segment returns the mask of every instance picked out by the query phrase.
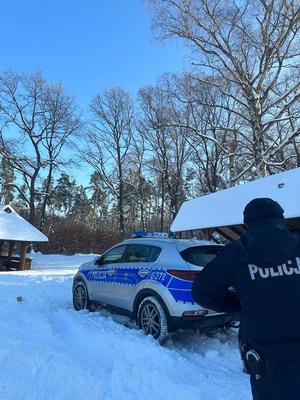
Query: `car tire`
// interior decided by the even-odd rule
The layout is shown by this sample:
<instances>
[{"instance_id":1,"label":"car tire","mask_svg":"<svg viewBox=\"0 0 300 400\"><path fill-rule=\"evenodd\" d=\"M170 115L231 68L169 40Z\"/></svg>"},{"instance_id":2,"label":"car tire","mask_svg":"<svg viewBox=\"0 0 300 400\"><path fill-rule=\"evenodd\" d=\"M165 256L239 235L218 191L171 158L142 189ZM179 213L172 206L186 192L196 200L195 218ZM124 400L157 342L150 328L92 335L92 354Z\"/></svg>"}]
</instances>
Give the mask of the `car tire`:
<instances>
[{"instance_id":1,"label":"car tire","mask_svg":"<svg viewBox=\"0 0 300 400\"><path fill-rule=\"evenodd\" d=\"M90 309L90 303L87 288L84 282L80 280L81 281L76 282L73 287L73 304L74 308L78 311L86 309Z\"/></svg>"},{"instance_id":2,"label":"car tire","mask_svg":"<svg viewBox=\"0 0 300 400\"><path fill-rule=\"evenodd\" d=\"M153 296L149 296L144 298L139 305L137 315L137 323L140 329L142 329L146 335L152 335L161 345L167 341L169 332L168 327L168 319L167 314L164 307L157 297Z\"/></svg>"}]
</instances>

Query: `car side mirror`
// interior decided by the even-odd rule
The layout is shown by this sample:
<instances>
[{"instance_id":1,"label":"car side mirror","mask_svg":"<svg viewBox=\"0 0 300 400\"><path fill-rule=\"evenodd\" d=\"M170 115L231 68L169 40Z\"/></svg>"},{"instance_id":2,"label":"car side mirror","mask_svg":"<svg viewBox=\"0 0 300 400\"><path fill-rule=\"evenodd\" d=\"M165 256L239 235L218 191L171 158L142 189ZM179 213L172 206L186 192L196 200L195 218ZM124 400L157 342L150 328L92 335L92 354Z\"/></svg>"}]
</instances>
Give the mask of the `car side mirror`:
<instances>
[{"instance_id":1,"label":"car side mirror","mask_svg":"<svg viewBox=\"0 0 300 400\"><path fill-rule=\"evenodd\" d=\"M97 260L96 258L95 264L98 265L102 265L103 261L103 258L100 256Z\"/></svg>"}]
</instances>

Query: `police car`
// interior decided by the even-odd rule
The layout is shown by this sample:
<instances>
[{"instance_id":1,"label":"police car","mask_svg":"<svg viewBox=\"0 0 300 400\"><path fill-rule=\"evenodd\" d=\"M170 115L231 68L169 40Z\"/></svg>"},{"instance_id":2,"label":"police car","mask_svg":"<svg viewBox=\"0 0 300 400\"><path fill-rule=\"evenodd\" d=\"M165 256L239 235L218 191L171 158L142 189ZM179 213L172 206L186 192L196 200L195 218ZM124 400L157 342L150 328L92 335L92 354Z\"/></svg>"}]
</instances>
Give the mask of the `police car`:
<instances>
[{"instance_id":1,"label":"police car","mask_svg":"<svg viewBox=\"0 0 300 400\"><path fill-rule=\"evenodd\" d=\"M220 326L232 322L232 317L223 313L217 313L201 308L193 299L191 293L192 283L199 271L221 251L222 247L212 242L199 240L186 240L166 238L161 234L150 234L144 233L135 234L136 238L126 240L112 247L101 256L92 261L82 264L73 280L73 303L76 310L92 309L96 306L104 306L131 317L144 332L151 335L162 344L167 338L169 333L181 328L186 329L197 329Z\"/></svg>"}]
</instances>

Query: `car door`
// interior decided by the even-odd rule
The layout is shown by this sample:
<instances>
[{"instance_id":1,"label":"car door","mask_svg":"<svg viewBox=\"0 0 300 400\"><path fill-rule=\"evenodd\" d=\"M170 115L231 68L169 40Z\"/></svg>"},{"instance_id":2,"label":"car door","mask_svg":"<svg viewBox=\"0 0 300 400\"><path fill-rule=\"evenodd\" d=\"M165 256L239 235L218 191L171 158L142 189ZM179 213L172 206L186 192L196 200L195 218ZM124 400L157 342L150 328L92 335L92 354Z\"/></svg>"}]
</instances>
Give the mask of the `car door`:
<instances>
[{"instance_id":1,"label":"car door","mask_svg":"<svg viewBox=\"0 0 300 400\"><path fill-rule=\"evenodd\" d=\"M93 298L96 300L106 304L114 306L115 304L115 294L114 285L116 273L116 268L122 260L124 254L126 249L126 245L121 245L113 248L104 254L99 260L97 268L93 273Z\"/></svg>"},{"instance_id":2,"label":"car door","mask_svg":"<svg viewBox=\"0 0 300 400\"><path fill-rule=\"evenodd\" d=\"M161 252L161 248L149 245L136 243L138 244L129 244L126 249L122 262L116 267L115 286L115 297L116 305L121 308L132 312L132 307L135 295L141 289L146 279L148 279L153 265L153 261L157 259L160 252Z\"/></svg>"}]
</instances>

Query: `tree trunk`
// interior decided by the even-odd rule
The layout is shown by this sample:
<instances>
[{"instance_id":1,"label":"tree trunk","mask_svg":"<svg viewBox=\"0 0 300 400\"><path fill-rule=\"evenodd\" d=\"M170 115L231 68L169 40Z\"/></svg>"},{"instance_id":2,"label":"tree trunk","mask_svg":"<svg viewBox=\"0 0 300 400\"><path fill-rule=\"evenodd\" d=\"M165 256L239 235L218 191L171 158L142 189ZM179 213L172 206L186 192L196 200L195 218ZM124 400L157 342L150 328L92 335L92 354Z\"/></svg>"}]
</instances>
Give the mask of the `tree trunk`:
<instances>
[{"instance_id":1,"label":"tree trunk","mask_svg":"<svg viewBox=\"0 0 300 400\"><path fill-rule=\"evenodd\" d=\"M120 237L122 239L124 239L125 230L124 227L124 217L123 202L124 190L123 186L123 182L121 180L119 187L119 196L118 201L119 219Z\"/></svg>"},{"instance_id":2,"label":"tree trunk","mask_svg":"<svg viewBox=\"0 0 300 400\"><path fill-rule=\"evenodd\" d=\"M46 210L48 203L49 197L49 192L51 187L52 181L52 174L53 168L52 164L50 164L49 173L48 171L47 181L45 189L45 194L43 202L41 212L40 229L43 233L44 223L45 225L45 218Z\"/></svg>"},{"instance_id":3,"label":"tree trunk","mask_svg":"<svg viewBox=\"0 0 300 400\"><path fill-rule=\"evenodd\" d=\"M164 221L165 203L165 187L164 178L164 174L162 174L161 177L161 185L162 189L161 194L161 207L160 224L160 231L163 232L164 228Z\"/></svg>"},{"instance_id":4,"label":"tree trunk","mask_svg":"<svg viewBox=\"0 0 300 400\"><path fill-rule=\"evenodd\" d=\"M28 222L32 224L33 225L35 225L36 210L35 209L35 192L33 188L33 193L32 191L30 195L29 208L29 215Z\"/></svg>"}]
</instances>

